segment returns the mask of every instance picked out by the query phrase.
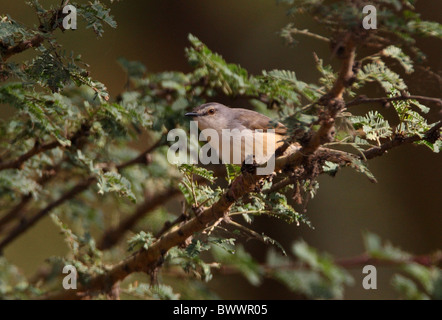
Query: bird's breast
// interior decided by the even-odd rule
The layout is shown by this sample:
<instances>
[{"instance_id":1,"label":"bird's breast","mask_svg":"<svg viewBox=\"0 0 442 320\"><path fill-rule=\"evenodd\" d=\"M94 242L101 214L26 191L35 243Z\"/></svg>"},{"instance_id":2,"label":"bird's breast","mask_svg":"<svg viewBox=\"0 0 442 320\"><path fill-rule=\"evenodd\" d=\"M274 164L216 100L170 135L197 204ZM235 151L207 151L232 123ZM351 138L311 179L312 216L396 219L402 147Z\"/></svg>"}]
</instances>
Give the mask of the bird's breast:
<instances>
[{"instance_id":1,"label":"bird's breast","mask_svg":"<svg viewBox=\"0 0 442 320\"><path fill-rule=\"evenodd\" d=\"M223 130L213 131L205 137L213 150L215 151L222 162L241 165L246 161L246 163L253 163L253 160L259 164L267 162L272 155L274 154L276 149L283 144L284 137L273 132L265 132L258 130L253 130L245 129L241 130L235 129L231 130L225 129ZM204 131L201 132L204 136Z\"/></svg>"}]
</instances>

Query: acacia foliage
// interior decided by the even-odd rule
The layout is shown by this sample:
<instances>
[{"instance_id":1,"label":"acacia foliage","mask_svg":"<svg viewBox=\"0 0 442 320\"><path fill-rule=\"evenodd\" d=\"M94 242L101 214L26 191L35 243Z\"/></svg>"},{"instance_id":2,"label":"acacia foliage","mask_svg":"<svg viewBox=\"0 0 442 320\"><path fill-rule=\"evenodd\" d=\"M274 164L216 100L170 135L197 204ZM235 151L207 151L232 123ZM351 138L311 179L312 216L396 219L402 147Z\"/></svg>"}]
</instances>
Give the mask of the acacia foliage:
<instances>
[{"instance_id":1,"label":"acacia foliage","mask_svg":"<svg viewBox=\"0 0 442 320\"><path fill-rule=\"evenodd\" d=\"M171 165L166 160L167 146L166 133L173 128L188 128L188 124L182 115L195 106L222 96L246 98L255 109L283 122L296 140L305 143L318 128L321 115L325 108L320 101L332 89L339 73L316 56L317 82L311 83L299 80L294 70L265 70L254 76L239 65L227 62L221 55L212 51L194 35L188 35L189 45L185 53L192 70L188 73L174 71L151 73L140 63L122 58L118 61L127 74L128 84L119 97L110 97L104 84L92 78L79 53L64 52L54 31L62 28L62 7L45 8L35 0L30 2L41 24L34 28L23 25L7 15L0 16L0 102L15 109L13 116L0 122L0 245L2 249L46 215L50 215L65 237L70 251L65 257L51 257L39 282L32 282L4 258L0 258L0 295L4 298L36 298L59 288L62 266L69 263L77 268L80 283L86 285L91 278L107 272L106 265L124 259L131 252L148 249L169 227L197 214L199 206L211 207L229 188L218 180L224 178L229 186L242 172L239 166L227 165L225 177L197 165ZM251 284L258 285L267 277L275 279L295 292L311 298L343 298L345 287L354 281L348 272L332 258L301 241L296 241L290 250L285 249L274 239L253 230L254 216L265 215L291 223L309 223L306 206L319 189L317 175L324 173L335 175L343 165L352 167L375 182L375 176L367 169L366 152L400 140L421 144L438 153L441 147L440 123L430 123L425 117L434 102L406 98L411 94L402 75L413 73L416 64L425 63L425 55L416 45L416 37L442 38L441 25L435 22L423 21L413 7L413 1L385 0L372 1L379 10L379 30L369 32L361 28L363 1L310 1L284 0L291 15L308 14L325 29L323 36L309 33L292 23L281 30L281 35L292 45L297 36L309 35L331 44L333 54L339 57L343 36L351 32L360 46L372 51L357 60L355 75L344 96L345 102L354 101L368 84L376 83L398 116L392 124L375 107L364 116L353 116L350 108L337 116L348 126L341 127L324 147L348 146L355 152L346 152L351 162L322 161L317 169L302 167L263 182L259 189L238 200L232 207L225 221L218 221L180 246L165 252L162 263L151 275L156 286L129 281L120 291L128 296L166 299L216 297L216 293L208 291L204 284L226 268L244 275ZM392 283L404 298L441 298L442 273L436 265L423 263L371 234L364 235L367 258L397 265L403 272L394 276ZM107 27L118 27L105 2L96 1L88 4L69 3L78 8L79 16L99 38ZM146 217L132 225L107 247L100 240L101 235L114 227L105 223L117 215L128 217L144 210ZM259 264L245 249L240 240L251 237L268 244L270 248L265 264ZM185 202L181 216L177 217L161 203L149 206L161 192L172 195L182 193ZM128 145L146 132L152 145L143 155ZM12 55L32 49L35 55L29 60L9 60ZM440 262L440 253L435 253L434 260Z\"/></svg>"}]
</instances>

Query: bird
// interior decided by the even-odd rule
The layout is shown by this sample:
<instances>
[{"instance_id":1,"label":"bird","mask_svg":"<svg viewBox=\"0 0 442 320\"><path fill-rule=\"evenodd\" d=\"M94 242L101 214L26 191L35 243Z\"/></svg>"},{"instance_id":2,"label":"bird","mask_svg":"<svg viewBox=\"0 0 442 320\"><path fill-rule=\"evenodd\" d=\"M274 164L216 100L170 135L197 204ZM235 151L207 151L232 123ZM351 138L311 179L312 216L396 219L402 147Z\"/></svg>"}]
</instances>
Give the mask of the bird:
<instances>
[{"instance_id":1,"label":"bird","mask_svg":"<svg viewBox=\"0 0 442 320\"><path fill-rule=\"evenodd\" d=\"M206 138L209 144L216 152L220 160L224 163L242 164L247 163L253 163L261 164L266 162L288 141L287 128L282 124L256 111L240 108L231 108L220 103L214 102L210 102L198 106L184 115L198 122L198 128L203 135L210 133ZM227 148L230 152L223 153Z\"/></svg>"}]
</instances>

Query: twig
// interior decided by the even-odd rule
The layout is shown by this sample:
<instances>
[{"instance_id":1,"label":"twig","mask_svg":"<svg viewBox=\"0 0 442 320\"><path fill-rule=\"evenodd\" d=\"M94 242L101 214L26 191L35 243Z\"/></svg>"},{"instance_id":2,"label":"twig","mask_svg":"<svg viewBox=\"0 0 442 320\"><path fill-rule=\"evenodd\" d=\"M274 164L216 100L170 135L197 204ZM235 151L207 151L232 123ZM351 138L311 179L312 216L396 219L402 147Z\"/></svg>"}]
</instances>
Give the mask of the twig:
<instances>
[{"instance_id":1,"label":"twig","mask_svg":"<svg viewBox=\"0 0 442 320\"><path fill-rule=\"evenodd\" d=\"M383 259L371 257L369 254L365 253L352 257L339 259L334 261L335 264L345 269L349 269L358 268L370 264L374 265L378 267L385 266L392 266L409 263L416 263L428 267L438 265L442 260L442 255L439 251L434 254L412 256L401 259ZM261 264L260 266L266 274L270 274L275 271L286 270L299 270L309 268L306 264L301 263L294 261L296 262L275 266L270 266L266 264ZM234 266L224 265L217 270L222 274L235 274L240 271Z\"/></svg>"},{"instance_id":2,"label":"twig","mask_svg":"<svg viewBox=\"0 0 442 320\"><path fill-rule=\"evenodd\" d=\"M247 234L253 238L258 240L265 244L269 244L269 241L268 241L260 234L255 231L248 228L232 220L229 220L228 223L233 226L237 228L241 231Z\"/></svg>"},{"instance_id":3,"label":"twig","mask_svg":"<svg viewBox=\"0 0 442 320\"><path fill-rule=\"evenodd\" d=\"M351 33L347 33L341 47L343 49L343 53L339 56L343 59L341 66L338 76L332 88L330 93L331 99L341 99L345 89L351 85L351 80L354 76L353 68L355 60L356 44Z\"/></svg>"},{"instance_id":4,"label":"twig","mask_svg":"<svg viewBox=\"0 0 442 320\"><path fill-rule=\"evenodd\" d=\"M338 76L330 92L319 99L319 105L324 105L325 109L319 118L320 127L312 136L307 143L305 143L299 151L280 157L276 159L276 166L282 168L288 166L295 167L300 165L305 157L314 153L324 144L331 141L333 135L335 118L341 111L345 109L345 103L342 97L347 87L351 86L354 78L354 73L353 69L355 58L356 45L350 33L346 36L342 46L344 52L339 55L343 59Z\"/></svg>"},{"instance_id":5,"label":"twig","mask_svg":"<svg viewBox=\"0 0 442 320\"><path fill-rule=\"evenodd\" d=\"M369 103L380 103L384 104L393 101L410 100L414 100L422 102L430 102L438 104L440 106L442 106L442 99L438 98L430 97L415 95L400 95L402 96L389 97L373 98L369 98L365 96L360 96L346 103L346 107L362 104Z\"/></svg>"},{"instance_id":6,"label":"twig","mask_svg":"<svg viewBox=\"0 0 442 320\"><path fill-rule=\"evenodd\" d=\"M297 179L296 175L293 173L292 172L289 176L280 181L276 183L272 184L271 188L268 189L263 191L264 194L270 194L284 188L285 187L294 183Z\"/></svg>"},{"instance_id":7,"label":"twig","mask_svg":"<svg viewBox=\"0 0 442 320\"><path fill-rule=\"evenodd\" d=\"M412 256L401 259L384 259L371 257L369 254L365 253L355 257L336 260L335 263L340 266L347 269L355 268L369 264L372 264L378 266L386 266L402 264L407 263L416 263L428 267L433 266L437 266L442 260L442 255L440 251L433 254Z\"/></svg>"},{"instance_id":8,"label":"twig","mask_svg":"<svg viewBox=\"0 0 442 320\"><path fill-rule=\"evenodd\" d=\"M363 150L363 154L366 159L371 159L382 155L389 150L400 145L413 143L419 141L428 141L434 143L440 136L440 130L442 126L442 121L440 121L433 126L433 127L429 129L423 137L416 135L409 137L404 137L400 135L395 135L393 139L382 144L378 147L376 146L364 151Z\"/></svg>"},{"instance_id":9,"label":"twig","mask_svg":"<svg viewBox=\"0 0 442 320\"><path fill-rule=\"evenodd\" d=\"M39 47L45 39L41 34L37 34L31 38L27 40L25 40L17 44L2 51L1 57L3 61L1 62L3 63L13 55L20 53L30 48L34 47Z\"/></svg>"},{"instance_id":10,"label":"twig","mask_svg":"<svg viewBox=\"0 0 442 320\"><path fill-rule=\"evenodd\" d=\"M89 176L86 180L80 182L65 193L58 199L48 205L33 216L20 224L9 233L0 243L0 253L4 248L4 247L31 227L38 221L45 216L51 211L65 202L71 199L87 189L91 185L96 181L97 177L93 176ZM115 167L121 170L131 165L140 162L134 161L128 161ZM143 154L147 154L155 149L158 145L157 143L147 149L150 152L143 152ZM150 164L151 158L149 157L144 157L150 161L145 163ZM141 158L138 155L137 158Z\"/></svg>"},{"instance_id":11,"label":"twig","mask_svg":"<svg viewBox=\"0 0 442 320\"><path fill-rule=\"evenodd\" d=\"M144 202L135 209L134 213L129 216L123 220L114 228L107 231L106 232L98 243L97 248L101 250L106 250L110 248L116 244L122 237L127 231L131 230L136 223L148 213L154 210L161 205L166 201L171 199L175 196L180 192L178 188L174 188L172 187L152 197L146 198Z\"/></svg>"},{"instance_id":12,"label":"twig","mask_svg":"<svg viewBox=\"0 0 442 320\"><path fill-rule=\"evenodd\" d=\"M60 146L58 140L44 145L41 145L36 142L33 149L21 156L16 160L5 163L4 170L8 166L20 168L22 167L24 162L33 156L37 154ZM20 202L6 213L5 215L0 218L0 231L2 231L7 223L14 219L20 219L24 214L23 210L32 199L32 194L23 195ZM84 143L83 137L88 135L90 127L90 123L83 123L79 129L70 137L71 145L69 148L75 147L81 149ZM45 174L35 182L42 186L51 180L57 172L61 164L64 160L66 156L59 163L44 169Z\"/></svg>"},{"instance_id":13,"label":"twig","mask_svg":"<svg viewBox=\"0 0 442 320\"><path fill-rule=\"evenodd\" d=\"M5 224L9 223L13 219L19 219L24 215L23 210L32 198L31 194L23 196L20 202L1 218L0 219L0 231L4 228ZM83 123L80 128L74 133L70 139L71 143L70 149L75 146L77 149L81 149L85 143L85 139L82 138L88 135L90 127L90 123ZM42 186L51 180L55 175L58 171L58 169L65 160L67 156L65 155L61 161L57 164L44 169L45 175L37 180L37 184ZM36 152L39 153L44 151L42 150ZM22 158L24 159L24 154ZM22 163L20 167L24 164ZM27 154L29 155L29 151Z\"/></svg>"},{"instance_id":14,"label":"twig","mask_svg":"<svg viewBox=\"0 0 442 320\"><path fill-rule=\"evenodd\" d=\"M203 230L214 222L228 214L231 207L236 201L255 189L262 177L250 172L245 171L232 182L230 186L212 206L205 208L193 218L183 223L180 227L171 229L156 241L146 250L141 250L110 268L108 272L98 275L90 280L87 285L81 287L77 290L67 290L55 293L47 298L52 299L81 299L81 293L85 291L89 293L106 291L116 282L122 280L131 273L140 271L149 272L155 269L159 262L170 249L182 243L195 233ZM344 60L337 81L330 94L323 98L323 104L327 109L321 120L320 128L305 146L280 161L276 160L275 172L288 167L292 169L301 164L304 157L316 152L321 144L327 142L327 138L334 125L334 117L346 106L342 99L342 94L350 84L350 80L353 76L353 67L355 52L355 45L350 36L348 36L345 46Z\"/></svg>"},{"instance_id":15,"label":"twig","mask_svg":"<svg viewBox=\"0 0 442 320\"><path fill-rule=\"evenodd\" d=\"M133 228L137 222L161 205L166 201L171 199L181 192L179 188L171 187L160 193L148 198L139 206L135 209L134 213L120 222L118 226L107 231L102 237L97 246L100 250L106 250L117 244L122 238L126 232ZM184 212L173 221L167 221L159 232L155 235L155 239L161 236L173 226L185 220L186 216ZM199 176L194 179L199 183L205 183L205 179Z\"/></svg>"},{"instance_id":16,"label":"twig","mask_svg":"<svg viewBox=\"0 0 442 320\"><path fill-rule=\"evenodd\" d=\"M245 171L233 181L229 187L213 205L204 209L193 218L183 223L178 227L170 229L158 239L146 250L141 250L110 268L106 273L98 275L90 280L88 284L81 287L77 290L61 291L47 297L51 299L80 299L85 292L91 294L108 290L116 282L122 280L132 273L141 271L150 272L155 269L170 249L184 242L196 232L201 232L216 221L225 217L234 203L239 199L256 188L261 178L255 174ZM354 77L353 68L355 53L355 44L349 35L344 42L345 53L343 55L343 62L337 79L330 93L323 97L321 104L326 108L320 120L320 128L302 148L284 157L278 158L275 165L275 171L286 169L291 170L302 164L304 159L312 155L317 157L321 154L336 158L337 162L343 164L351 160L347 154L334 150L330 151L319 147L327 142L333 128L336 115L345 108L342 96L346 88L350 86ZM440 123L429 130L429 136L440 129ZM366 150L366 158L375 156L373 151ZM363 262L373 261L366 258ZM414 137L409 141L416 141ZM388 144L384 149L389 149ZM325 158L317 158L321 161Z\"/></svg>"},{"instance_id":17,"label":"twig","mask_svg":"<svg viewBox=\"0 0 442 320\"><path fill-rule=\"evenodd\" d=\"M162 259L169 249L185 242L185 240L197 232L201 232L214 222L224 217L235 202L249 192L253 191L262 177L248 172L242 172L232 183L227 191L210 207L206 208L200 213L191 219L183 223L180 227L171 229L157 240L146 250L141 250L110 268L108 272L91 279L87 286L81 287L77 291L72 290L57 292L47 297L49 299L82 299L82 292L86 291L90 293L103 291L111 287L112 283L122 280L131 273L141 271L148 272L156 267L159 259ZM329 153L334 157L342 156L342 153L332 151ZM282 167L276 167L276 171L282 169ZM320 149L318 153L325 152ZM300 151L294 151L296 154Z\"/></svg>"},{"instance_id":18,"label":"twig","mask_svg":"<svg viewBox=\"0 0 442 320\"><path fill-rule=\"evenodd\" d=\"M38 142L35 143L33 148L16 159L8 162L4 162L0 163L0 170L11 169L21 169L25 161L26 161L35 155L55 148L61 145L60 144L57 140L52 142L40 145Z\"/></svg>"},{"instance_id":19,"label":"twig","mask_svg":"<svg viewBox=\"0 0 442 320\"><path fill-rule=\"evenodd\" d=\"M0 219L0 234L4 228L11 220L16 219L20 219L22 216L23 210L32 199L32 194L28 193L21 198L20 202L11 209L4 215ZM44 174L41 178L36 181L38 185L42 186L49 182L55 175L61 163L62 162L45 169Z\"/></svg>"},{"instance_id":20,"label":"twig","mask_svg":"<svg viewBox=\"0 0 442 320\"><path fill-rule=\"evenodd\" d=\"M66 201L71 199L88 188L95 180L95 177L89 177L89 178L79 183L72 188L57 200L51 203L43 209L33 216L20 224L9 233L7 237L3 239L0 243L0 252L12 241L31 227L38 221L45 216L51 211Z\"/></svg>"},{"instance_id":21,"label":"twig","mask_svg":"<svg viewBox=\"0 0 442 320\"><path fill-rule=\"evenodd\" d=\"M6 162L0 162L0 170L11 169L21 169L25 162L34 156L41 153L61 146L61 143L58 141L49 142L41 145L37 139L32 149L17 158L17 159ZM74 146L78 147L79 139L89 134L90 127L90 123L84 123L69 139L71 143L70 149Z\"/></svg>"},{"instance_id":22,"label":"twig","mask_svg":"<svg viewBox=\"0 0 442 320\"><path fill-rule=\"evenodd\" d=\"M185 213L181 213L176 219L172 221L166 221L163 226L161 230L155 235L155 238L159 238L167 231L172 227L188 219L188 217Z\"/></svg>"},{"instance_id":23,"label":"twig","mask_svg":"<svg viewBox=\"0 0 442 320\"><path fill-rule=\"evenodd\" d=\"M327 38L317 34L310 32L306 29L301 30L293 27L294 28L286 29L285 31L292 34L299 34L311 37L322 41L329 42L330 42L330 39Z\"/></svg>"},{"instance_id":24,"label":"twig","mask_svg":"<svg viewBox=\"0 0 442 320\"><path fill-rule=\"evenodd\" d=\"M116 166L116 170L121 170L127 167L131 166L135 164L142 164L147 165L151 163L152 162L151 155L152 151L163 145L165 143L162 138L157 141L157 142L146 150L136 157L121 164Z\"/></svg>"},{"instance_id":25,"label":"twig","mask_svg":"<svg viewBox=\"0 0 442 320\"><path fill-rule=\"evenodd\" d=\"M0 51L1 55L0 68L3 63L13 55L20 53L30 48L34 48L38 47L42 44L46 37L41 34L44 33L51 33L58 28L62 28L62 24L56 24L59 17L62 13L63 7L69 3L69 0L61 3L60 7L56 10L52 10L53 12L52 17L49 19L51 28L48 30L41 30L41 23L39 28L43 33L38 33L29 39L20 42L13 46ZM0 40L0 46L5 46Z\"/></svg>"}]
</instances>

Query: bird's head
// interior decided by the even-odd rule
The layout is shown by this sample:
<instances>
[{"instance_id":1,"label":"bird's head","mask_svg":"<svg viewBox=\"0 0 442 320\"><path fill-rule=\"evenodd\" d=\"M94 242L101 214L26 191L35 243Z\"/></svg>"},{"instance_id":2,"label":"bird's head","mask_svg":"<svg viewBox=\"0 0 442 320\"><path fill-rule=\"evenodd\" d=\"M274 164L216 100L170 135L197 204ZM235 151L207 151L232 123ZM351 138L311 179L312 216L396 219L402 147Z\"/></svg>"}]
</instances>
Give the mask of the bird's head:
<instances>
[{"instance_id":1,"label":"bird's head","mask_svg":"<svg viewBox=\"0 0 442 320\"><path fill-rule=\"evenodd\" d=\"M212 102L210 103L203 104L197 107L191 112L185 114L185 116L192 117L196 121L198 121L198 126L201 131L207 128L228 128L230 120L233 116L232 109L221 104Z\"/></svg>"}]
</instances>

